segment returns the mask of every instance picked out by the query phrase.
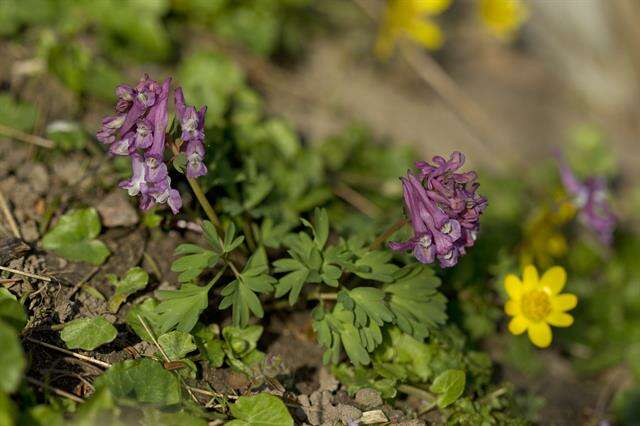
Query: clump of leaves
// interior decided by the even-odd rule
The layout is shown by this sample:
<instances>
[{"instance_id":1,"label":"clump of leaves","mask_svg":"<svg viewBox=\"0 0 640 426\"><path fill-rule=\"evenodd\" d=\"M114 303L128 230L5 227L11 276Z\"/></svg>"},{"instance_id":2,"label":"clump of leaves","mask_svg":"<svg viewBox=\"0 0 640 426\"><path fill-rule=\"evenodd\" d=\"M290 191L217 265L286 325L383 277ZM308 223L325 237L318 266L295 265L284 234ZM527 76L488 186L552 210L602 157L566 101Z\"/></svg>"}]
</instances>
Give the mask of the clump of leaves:
<instances>
[{"instance_id":1,"label":"clump of leaves","mask_svg":"<svg viewBox=\"0 0 640 426\"><path fill-rule=\"evenodd\" d=\"M43 237L42 242L44 248L53 252L69 260L86 262L95 265L99 265L103 263L109 255L110 251L103 242L97 239L101 229L101 224L97 211L93 208L82 209L74 210L62 216L51 230Z\"/></svg>"}]
</instances>

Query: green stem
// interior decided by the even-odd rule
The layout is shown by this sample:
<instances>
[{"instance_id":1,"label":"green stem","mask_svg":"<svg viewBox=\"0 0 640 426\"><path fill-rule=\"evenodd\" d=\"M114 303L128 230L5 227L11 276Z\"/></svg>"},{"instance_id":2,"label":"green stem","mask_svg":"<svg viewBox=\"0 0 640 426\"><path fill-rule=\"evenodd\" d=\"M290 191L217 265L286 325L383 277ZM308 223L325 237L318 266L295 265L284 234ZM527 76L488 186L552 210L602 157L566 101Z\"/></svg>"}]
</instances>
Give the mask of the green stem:
<instances>
[{"instance_id":1,"label":"green stem","mask_svg":"<svg viewBox=\"0 0 640 426\"><path fill-rule=\"evenodd\" d=\"M372 244L370 245L369 250L373 251L378 249L388 238L401 228L407 223L406 219L402 218L395 223L382 234L374 240Z\"/></svg>"},{"instance_id":2,"label":"green stem","mask_svg":"<svg viewBox=\"0 0 640 426\"><path fill-rule=\"evenodd\" d=\"M202 189L196 180L192 178L187 178L196 198L204 210L207 216L212 223L219 229L221 228L221 223L218 217L213 208L207 199Z\"/></svg>"},{"instance_id":3,"label":"green stem","mask_svg":"<svg viewBox=\"0 0 640 426\"><path fill-rule=\"evenodd\" d=\"M411 395L428 402L434 402L436 399L435 395L428 391L411 385L406 384L402 384L398 386L398 390L408 395Z\"/></svg>"},{"instance_id":4,"label":"green stem","mask_svg":"<svg viewBox=\"0 0 640 426\"><path fill-rule=\"evenodd\" d=\"M337 300L337 293L327 293L313 292L308 294L307 299L310 300Z\"/></svg>"}]
</instances>

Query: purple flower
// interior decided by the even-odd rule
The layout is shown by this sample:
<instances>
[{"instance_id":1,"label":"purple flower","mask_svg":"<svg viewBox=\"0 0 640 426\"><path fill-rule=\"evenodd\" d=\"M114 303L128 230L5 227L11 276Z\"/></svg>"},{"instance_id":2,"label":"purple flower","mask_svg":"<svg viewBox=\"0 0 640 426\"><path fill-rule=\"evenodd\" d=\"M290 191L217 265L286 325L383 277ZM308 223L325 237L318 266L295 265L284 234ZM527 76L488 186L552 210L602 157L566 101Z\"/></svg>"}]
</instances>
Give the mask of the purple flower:
<instances>
[{"instance_id":1,"label":"purple flower","mask_svg":"<svg viewBox=\"0 0 640 426\"><path fill-rule=\"evenodd\" d=\"M608 201L606 183L603 178L593 176L589 177L584 181L580 181L573 173L571 169L564 159L561 154L556 154L557 156L562 182L568 194L572 197L574 205L579 209L579 218L584 224L595 232L602 243L609 246L613 240L613 234L616 224L616 218L612 211Z\"/></svg>"},{"instance_id":2,"label":"purple flower","mask_svg":"<svg viewBox=\"0 0 640 426\"><path fill-rule=\"evenodd\" d=\"M181 129L181 139L185 142L183 151L187 157L187 164L186 175L190 178L196 178L207 174L207 169L203 162L203 158L205 154L204 143L204 123L206 110L206 106L201 107L197 112L194 106L187 106L185 102L183 93L181 88L176 88L174 96L176 111L176 116L179 121Z\"/></svg>"},{"instance_id":3,"label":"purple flower","mask_svg":"<svg viewBox=\"0 0 640 426\"><path fill-rule=\"evenodd\" d=\"M115 109L117 114L104 119L101 128L96 135L99 141L109 145L109 152L114 155L126 155L131 157L132 167L132 177L128 180L120 183L120 187L127 189L130 196L140 196L140 208L146 210L157 204L167 203L175 215L181 207L182 203L179 192L172 188L167 166L164 162L165 141L168 116L167 110L171 79L166 79L161 85L146 74L134 88L123 84L116 88L117 103Z\"/></svg>"},{"instance_id":4,"label":"purple flower","mask_svg":"<svg viewBox=\"0 0 640 426\"><path fill-rule=\"evenodd\" d=\"M460 256L464 255L467 248L474 245L479 227L479 216L486 207L486 199L475 193L479 185L475 182L476 176L475 172L455 173L464 163L464 155L455 151L448 161L439 156L433 158L434 165L424 162L417 162L418 173L407 172L406 178L402 178L403 191L406 210L412 225L414 236L406 242L390 242L388 247L398 251L412 250L416 259L425 264L433 263L437 258L441 267L450 267L456 264Z\"/></svg>"}]
</instances>

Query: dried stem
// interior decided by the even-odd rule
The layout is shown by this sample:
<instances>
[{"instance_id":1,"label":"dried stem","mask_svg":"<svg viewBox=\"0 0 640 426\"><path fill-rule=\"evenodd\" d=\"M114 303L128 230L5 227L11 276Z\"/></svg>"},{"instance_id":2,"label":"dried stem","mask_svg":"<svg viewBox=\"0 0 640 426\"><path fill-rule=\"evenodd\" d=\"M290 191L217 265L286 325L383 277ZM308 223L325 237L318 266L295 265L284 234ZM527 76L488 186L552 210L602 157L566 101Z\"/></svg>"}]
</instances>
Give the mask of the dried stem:
<instances>
[{"instance_id":1,"label":"dried stem","mask_svg":"<svg viewBox=\"0 0 640 426\"><path fill-rule=\"evenodd\" d=\"M373 251L378 249L388 238L401 228L407 223L406 219L402 218L395 223L382 234L375 239L369 247L369 250Z\"/></svg>"},{"instance_id":2,"label":"dried stem","mask_svg":"<svg viewBox=\"0 0 640 426\"><path fill-rule=\"evenodd\" d=\"M28 143L45 148L50 149L54 148L55 144L54 141L37 136L26 133L11 127L0 124L0 134L23 142Z\"/></svg>"},{"instance_id":3,"label":"dried stem","mask_svg":"<svg viewBox=\"0 0 640 426\"><path fill-rule=\"evenodd\" d=\"M449 109L455 114L471 129L478 140L489 150L495 149L491 141L504 139L494 129L493 121L484 112L474 100L467 95L464 91L450 76L444 68L428 54L423 54L413 46L399 43L400 53L406 62L419 78L435 91ZM363 0L352 0L374 23L378 19L375 12L371 10L370 4ZM490 162L488 166L493 167L495 162Z\"/></svg>"},{"instance_id":4,"label":"dried stem","mask_svg":"<svg viewBox=\"0 0 640 426\"><path fill-rule=\"evenodd\" d=\"M91 357L75 353L48 343L37 340L30 337L25 337L24 340L43 346L50 349L55 350L68 355L88 362L103 368L107 368L111 367L111 364L96 359Z\"/></svg>"},{"instance_id":5,"label":"dried stem","mask_svg":"<svg viewBox=\"0 0 640 426\"><path fill-rule=\"evenodd\" d=\"M51 282L53 280L49 277L48 277L23 271L15 269L2 266L0 266L0 270L3 271L9 272L15 274L25 276L30 278L37 279L47 282Z\"/></svg>"},{"instance_id":6,"label":"dried stem","mask_svg":"<svg viewBox=\"0 0 640 426\"><path fill-rule=\"evenodd\" d=\"M372 218L379 216L381 212L380 208L361 194L349 186L342 182L340 182L334 187L333 192L338 196L353 206L362 213Z\"/></svg>"},{"instance_id":7,"label":"dried stem","mask_svg":"<svg viewBox=\"0 0 640 426\"><path fill-rule=\"evenodd\" d=\"M41 381L28 376L26 378L27 382L41 387L54 393L58 395L72 400L78 403L83 403L85 400L75 395L60 389L51 386Z\"/></svg>"},{"instance_id":8,"label":"dried stem","mask_svg":"<svg viewBox=\"0 0 640 426\"><path fill-rule=\"evenodd\" d=\"M8 203L1 190L0 192L0 208L3 212L10 227L15 237L21 239L21 235L19 229L15 220L9 208Z\"/></svg>"}]
</instances>

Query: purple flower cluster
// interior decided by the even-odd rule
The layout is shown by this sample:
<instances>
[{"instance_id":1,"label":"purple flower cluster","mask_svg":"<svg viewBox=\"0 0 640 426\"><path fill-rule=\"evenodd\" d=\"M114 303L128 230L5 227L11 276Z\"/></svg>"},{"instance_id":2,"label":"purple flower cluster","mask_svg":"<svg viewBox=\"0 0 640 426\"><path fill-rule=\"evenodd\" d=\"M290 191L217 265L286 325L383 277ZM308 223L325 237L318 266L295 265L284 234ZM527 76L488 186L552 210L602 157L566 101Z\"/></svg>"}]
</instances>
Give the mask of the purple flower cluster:
<instances>
[{"instance_id":1,"label":"purple flower cluster","mask_svg":"<svg viewBox=\"0 0 640 426\"><path fill-rule=\"evenodd\" d=\"M202 161L205 153L204 146L204 122L206 110L206 106L202 106L198 112L194 106L187 106L184 100L184 96L181 88L177 88L174 95L176 110L176 115L179 121L182 131L181 138L185 143L185 153L187 157L187 164L186 175L190 178L196 178L205 175L207 171L206 167Z\"/></svg>"},{"instance_id":2,"label":"purple flower cluster","mask_svg":"<svg viewBox=\"0 0 640 426\"><path fill-rule=\"evenodd\" d=\"M417 173L407 172L407 176L402 179L404 198L407 213L410 219L414 234L412 238L405 242L390 242L388 247L398 251L411 250L416 259L425 264L433 263L437 258L441 267L450 267L456 264L460 256L464 255L467 248L474 245L479 227L479 216L486 207L487 200L476 193L479 184L475 182L477 176L475 172L455 173L464 164L465 158L461 152L453 152L448 162L444 157L437 156L433 158L433 165L426 162L418 162L414 165L419 169Z\"/></svg>"},{"instance_id":3,"label":"purple flower cluster","mask_svg":"<svg viewBox=\"0 0 640 426\"><path fill-rule=\"evenodd\" d=\"M591 176L584 181L579 180L573 173L571 169L560 154L557 154L561 177L562 182L566 190L573 200L574 205L578 208L580 220L589 228L595 232L602 243L609 246L613 240L613 234L616 223L616 218L608 202L606 184L603 178Z\"/></svg>"},{"instance_id":4,"label":"purple flower cluster","mask_svg":"<svg viewBox=\"0 0 640 426\"><path fill-rule=\"evenodd\" d=\"M168 116L168 103L171 79L168 78L161 84L145 75L135 87L121 85L116 88L117 101L114 115L105 118L96 136L99 141L109 146L109 152L114 155L130 156L132 164L132 177L128 180L121 182L119 186L127 190L130 196L140 195L140 208L145 211L157 204L167 203L175 215L181 209L182 201L179 192L171 187L171 183L164 157L166 146L165 141ZM205 174L207 170L203 163L204 152L204 115L206 107L197 112L194 107L185 105L182 89L178 88L175 92L176 115L181 127L183 143L181 149L187 157L187 177L196 178Z\"/></svg>"}]
</instances>

